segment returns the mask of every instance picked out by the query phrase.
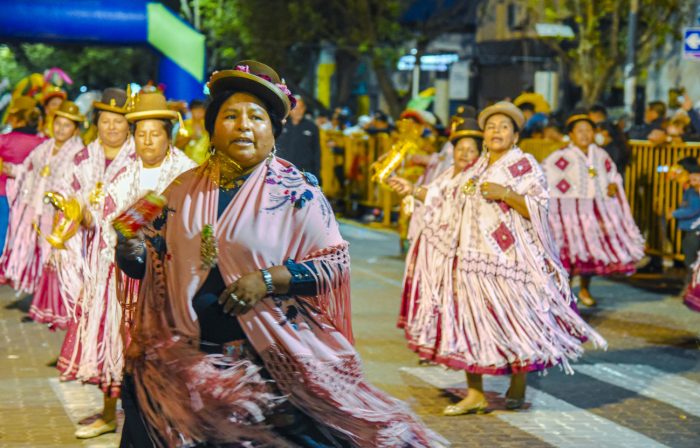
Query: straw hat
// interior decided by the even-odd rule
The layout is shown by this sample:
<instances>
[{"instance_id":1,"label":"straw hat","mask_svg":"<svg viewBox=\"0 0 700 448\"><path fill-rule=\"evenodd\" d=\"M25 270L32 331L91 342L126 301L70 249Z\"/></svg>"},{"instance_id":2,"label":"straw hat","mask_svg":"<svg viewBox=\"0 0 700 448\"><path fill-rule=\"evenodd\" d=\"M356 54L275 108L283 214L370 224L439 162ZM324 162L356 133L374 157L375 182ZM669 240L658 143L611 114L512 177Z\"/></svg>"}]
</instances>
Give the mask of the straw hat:
<instances>
[{"instance_id":1,"label":"straw hat","mask_svg":"<svg viewBox=\"0 0 700 448\"><path fill-rule=\"evenodd\" d=\"M592 120L586 110L576 110L570 115L566 122L567 132L571 132L575 124L580 121L586 121L595 129L596 125Z\"/></svg>"},{"instance_id":2,"label":"straw hat","mask_svg":"<svg viewBox=\"0 0 700 448\"><path fill-rule=\"evenodd\" d=\"M296 103L285 83L272 68L260 62L251 60L244 60L237 63L234 69L218 71L214 72L207 84L210 94L214 96L221 92L228 91L249 93L261 99L271 110L282 118L285 118Z\"/></svg>"},{"instance_id":3,"label":"straw hat","mask_svg":"<svg viewBox=\"0 0 700 448\"><path fill-rule=\"evenodd\" d=\"M78 106L74 102L65 100L67 101L63 101L59 108L55 113L56 116L60 116L71 120L77 123L81 123L85 121L85 116L82 115Z\"/></svg>"},{"instance_id":4,"label":"straw hat","mask_svg":"<svg viewBox=\"0 0 700 448\"><path fill-rule=\"evenodd\" d=\"M472 118L459 118L453 117L453 126L450 133L449 139L454 145L460 138L469 137L483 139L483 133L480 129L476 119Z\"/></svg>"},{"instance_id":5,"label":"straw hat","mask_svg":"<svg viewBox=\"0 0 700 448\"><path fill-rule=\"evenodd\" d=\"M524 116L521 110L511 102L505 101L500 101L482 110L478 117L478 123L481 129L484 129L487 119L493 115L498 114L503 114L509 117L513 120L517 127L516 131L522 130L525 120Z\"/></svg>"},{"instance_id":6,"label":"straw hat","mask_svg":"<svg viewBox=\"0 0 700 448\"><path fill-rule=\"evenodd\" d=\"M149 119L154 119L177 120L179 116L177 111L169 109L165 96L159 91L141 92L133 99L133 104L128 107L129 111L125 116L128 121L132 123L140 120Z\"/></svg>"},{"instance_id":7,"label":"straw hat","mask_svg":"<svg viewBox=\"0 0 700 448\"><path fill-rule=\"evenodd\" d=\"M37 107L37 102L34 98L27 96L19 96L14 99L11 104L8 110L8 114L14 114L25 111L30 111Z\"/></svg>"},{"instance_id":8,"label":"straw hat","mask_svg":"<svg viewBox=\"0 0 700 448\"><path fill-rule=\"evenodd\" d=\"M106 111L121 114L126 114L127 92L123 89L111 87L104 90L100 101L93 102L93 107L98 110Z\"/></svg>"}]
</instances>

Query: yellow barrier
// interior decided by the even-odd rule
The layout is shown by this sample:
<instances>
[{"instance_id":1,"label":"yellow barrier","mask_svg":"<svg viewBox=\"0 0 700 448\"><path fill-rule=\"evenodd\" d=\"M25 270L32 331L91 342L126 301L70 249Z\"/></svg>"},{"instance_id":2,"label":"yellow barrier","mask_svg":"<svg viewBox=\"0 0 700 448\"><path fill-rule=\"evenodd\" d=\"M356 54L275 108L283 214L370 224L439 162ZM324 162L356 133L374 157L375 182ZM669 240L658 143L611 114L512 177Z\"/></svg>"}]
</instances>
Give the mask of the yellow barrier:
<instances>
[{"instance_id":1,"label":"yellow barrier","mask_svg":"<svg viewBox=\"0 0 700 448\"><path fill-rule=\"evenodd\" d=\"M647 253L682 260L681 233L675 220L667 221L665 217L667 211L678 207L682 199L682 190L678 183L670 181L667 176L668 168L684 157L689 156L700 157L700 143L660 146L652 146L649 142L632 140L630 144L631 158L625 174L625 189L634 218L647 241ZM383 209L383 224L389 227L391 212L400 204L397 195L371 182L369 172L369 165L388 150L392 143L392 137L386 134L346 136L336 131L323 131L321 135L322 150L321 171L324 193L331 199L344 199L346 204L356 201L365 206ZM534 140L524 140L521 144L524 150L534 154L539 161L557 148L553 145Z\"/></svg>"},{"instance_id":2,"label":"yellow barrier","mask_svg":"<svg viewBox=\"0 0 700 448\"><path fill-rule=\"evenodd\" d=\"M646 141L633 140L629 142L631 149L631 162L626 169L625 182L625 189L634 218L647 241L647 253L672 258L678 260L683 260L681 245L682 236L675 220L667 221L665 217L667 211L676 209L682 201L682 188L678 183L668 179L668 168L683 158L689 156L700 157L700 144L682 144L663 146L654 146Z\"/></svg>"}]
</instances>

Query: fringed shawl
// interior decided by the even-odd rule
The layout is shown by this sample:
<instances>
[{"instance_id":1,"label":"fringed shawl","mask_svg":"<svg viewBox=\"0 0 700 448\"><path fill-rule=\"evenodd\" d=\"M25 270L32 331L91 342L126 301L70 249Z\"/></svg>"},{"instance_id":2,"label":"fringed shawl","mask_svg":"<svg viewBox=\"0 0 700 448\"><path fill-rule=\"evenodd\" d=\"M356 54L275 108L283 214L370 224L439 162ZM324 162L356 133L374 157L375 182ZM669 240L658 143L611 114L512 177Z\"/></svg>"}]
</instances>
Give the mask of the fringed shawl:
<instances>
[{"instance_id":1,"label":"fringed shawl","mask_svg":"<svg viewBox=\"0 0 700 448\"><path fill-rule=\"evenodd\" d=\"M279 389L294 404L322 424L361 446L429 446L427 433L404 406L365 382L357 355L351 344L349 262L347 244L342 238L331 209L318 187L288 162L274 158L259 165L217 220L218 188L213 179L218 179L217 166L211 161L180 176L167 191L169 213L164 228L157 232L165 238L167 252L162 259L149 249L146 278L142 282L140 301L129 353L140 406L148 422L168 444L177 444L177 440L234 443L245 440L273 446L282 444L264 425L263 418L279 400L257 372L255 365L244 359L237 360L199 352L199 330L191 300L209 274L209 268L202 265L199 252L204 225L213 225L219 252L218 266L226 285L258 269L281 265L287 260L313 262L319 288L317 296L265 297L250 311L238 317L241 327Z\"/></svg>"}]
</instances>

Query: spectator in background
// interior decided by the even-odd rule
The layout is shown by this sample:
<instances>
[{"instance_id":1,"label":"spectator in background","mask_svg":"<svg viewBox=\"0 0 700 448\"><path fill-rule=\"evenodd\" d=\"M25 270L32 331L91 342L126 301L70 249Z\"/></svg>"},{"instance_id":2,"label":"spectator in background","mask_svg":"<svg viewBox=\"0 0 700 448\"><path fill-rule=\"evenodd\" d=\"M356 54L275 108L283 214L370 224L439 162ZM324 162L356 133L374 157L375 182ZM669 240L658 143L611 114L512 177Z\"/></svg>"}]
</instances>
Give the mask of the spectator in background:
<instances>
[{"instance_id":1,"label":"spectator in background","mask_svg":"<svg viewBox=\"0 0 700 448\"><path fill-rule=\"evenodd\" d=\"M665 143L667 136L663 124L666 113L666 106L664 102L660 101L651 101L648 105L645 111L644 119L644 123L633 127L629 132L629 138L639 140L647 140L656 145Z\"/></svg>"},{"instance_id":2,"label":"spectator in background","mask_svg":"<svg viewBox=\"0 0 700 448\"><path fill-rule=\"evenodd\" d=\"M542 132L542 137L546 140L551 142L560 143L563 148L568 142L568 137L564 134L564 130L561 124L557 120L549 119Z\"/></svg>"},{"instance_id":3,"label":"spectator in background","mask_svg":"<svg viewBox=\"0 0 700 448\"><path fill-rule=\"evenodd\" d=\"M693 102L689 95L686 93L683 98L681 109L686 112L690 121L692 130L691 130L687 140L700 141L700 113L697 109L693 107Z\"/></svg>"},{"instance_id":4,"label":"spectator in background","mask_svg":"<svg viewBox=\"0 0 700 448\"><path fill-rule=\"evenodd\" d=\"M175 146L183 150L187 156L199 165L206 161L210 155L209 148L209 136L205 128L204 121L206 106L204 101L200 100L192 100L189 105L191 117L183 122L184 126L177 132Z\"/></svg>"},{"instance_id":5,"label":"spectator in background","mask_svg":"<svg viewBox=\"0 0 700 448\"><path fill-rule=\"evenodd\" d=\"M624 177L625 170L629 160L629 153L627 145L623 135L618 128L608 121L601 121L596 124L595 143L606 151L617 167L618 172Z\"/></svg>"},{"instance_id":6,"label":"spectator in background","mask_svg":"<svg viewBox=\"0 0 700 448\"><path fill-rule=\"evenodd\" d=\"M700 194L698 191L700 188L700 166L695 158L691 157L687 157L678 162L688 172L688 185L684 186L684 189L682 202L678 208L667 213L667 219L676 219L679 229L683 232L682 249L684 256L684 262L687 272L684 290L685 291L690 283L690 277L692 273L692 265L696 262L698 253L700 249L700 232L696 224L700 215Z\"/></svg>"},{"instance_id":7,"label":"spectator in background","mask_svg":"<svg viewBox=\"0 0 700 448\"><path fill-rule=\"evenodd\" d=\"M607 110L604 105L599 104L595 104L590 108L589 112L589 116L593 123L597 125L608 120L608 115Z\"/></svg>"},{"instance_id":8,"label":"spectator in background","mask_svg":"<svg viewBox=\"0 0 700 448\"><path fill-rule=\"evenodd\" d=\"M311 173L320 179L321 157L321 152L319 130L315 123L305 116L306 110L306 104L301 96L295 95L296 101L296 105L291 111L284 127L278 141L279 156L284 159L289 161L303 171Z\"/></svg>"},{"instance_id":9,"label":"spectator in background","mask_svg":"<svg viewBox=\"0 0 700 448\"><path fill-rule=\"evenodd\" d=\"M370 135L382 133L390 133L393 129L391 123L387 114L381 111L379 111L374 113L371 123L367 126L366 131Z\"/></svg>"},{"instance_id":10,"label":"spectator in background","mask_svg":"<svg viewBox=\"0 0 700 448\"><path fill-rule=\"evenodd\" d=\"M333 129L333 125L330 119L328 114L324 113L319 113L315 120L315 122L316 126L321 130L331 130Z\"/></svg>"}]
</instances>

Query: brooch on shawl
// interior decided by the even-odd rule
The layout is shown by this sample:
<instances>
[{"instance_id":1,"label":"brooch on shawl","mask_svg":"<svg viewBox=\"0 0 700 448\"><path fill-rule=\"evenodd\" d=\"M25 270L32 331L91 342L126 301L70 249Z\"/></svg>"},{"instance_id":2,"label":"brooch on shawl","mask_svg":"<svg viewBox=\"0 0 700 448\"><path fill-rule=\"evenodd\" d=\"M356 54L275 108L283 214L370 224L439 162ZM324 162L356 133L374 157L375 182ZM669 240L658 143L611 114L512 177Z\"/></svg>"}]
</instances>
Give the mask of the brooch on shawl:
<instances>
[{"instance_id":1,"label":"brooch on shawl","mask_svg":"<svg viewBox=\"0 0 700 448\"><path fill-rule=\"evenodd\" d=\"M203 268L212 268L216 266L218 261L218 247L215 233L213 225L208 224L203 227L201 233L200 254L200 258L202 262Z\"/></svg>"}]
</instances>

